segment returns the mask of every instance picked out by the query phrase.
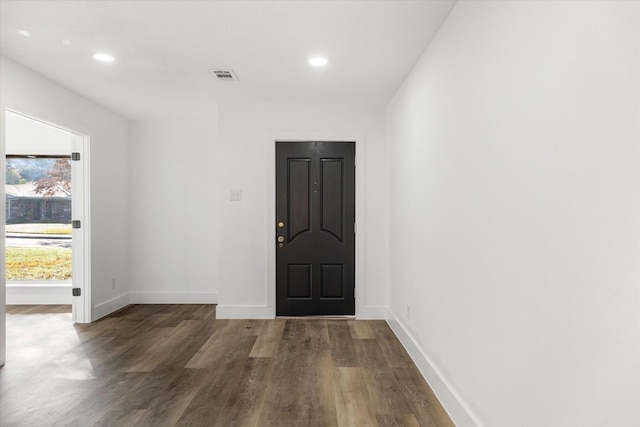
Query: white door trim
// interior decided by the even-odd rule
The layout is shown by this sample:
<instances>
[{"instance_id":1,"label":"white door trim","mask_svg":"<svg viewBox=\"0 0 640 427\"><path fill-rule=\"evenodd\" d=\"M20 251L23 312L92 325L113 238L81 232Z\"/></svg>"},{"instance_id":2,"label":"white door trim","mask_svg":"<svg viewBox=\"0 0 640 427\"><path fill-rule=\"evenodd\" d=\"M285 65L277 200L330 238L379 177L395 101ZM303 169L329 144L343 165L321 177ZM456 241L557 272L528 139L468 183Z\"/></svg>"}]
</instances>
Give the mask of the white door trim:
<instances>
[{"instance_id":1,"label":"white door trim","mask_svg":"<svg viewBox=\"0 0 640 427\"><path fill-rule=\"evenodd\" d=\"M81 220L81 229L73 229L73 287L81 288L81 296L77 298L73 321L77 323L92 323L91 275L90 212L90 196L89 149L90 145L88 136L74 132L73 151L80 153L80 160L74 163L72 178L72 210L73 220ZM79 193L83 197L76 197Z\"/></svg>"},{"instance_id":2,"label":"white door trim","mask_svg":"<svg viewBox=\"0 0 640 427\"><path fill-rule=\"evenodd\" d=\"M267 198L267 211L264 215L267 219L267 268L268 272L267 295L267 301L270 311L275 317L276 291L276 253L274 244L276 227L275 206L275 142L296 141L300 142L319 141L341 141L354 142L356 149L356 190L355 194L356 210L355 216L358 227L355 242L355 288L356 318L368 317L366 305L366 293L364 277L364 269L365 205L365 136L359 133L311 132L280 132L273 140L272 157L268 161L266 185L267 194L271 196Z\"/></svg>"}]
</instances>

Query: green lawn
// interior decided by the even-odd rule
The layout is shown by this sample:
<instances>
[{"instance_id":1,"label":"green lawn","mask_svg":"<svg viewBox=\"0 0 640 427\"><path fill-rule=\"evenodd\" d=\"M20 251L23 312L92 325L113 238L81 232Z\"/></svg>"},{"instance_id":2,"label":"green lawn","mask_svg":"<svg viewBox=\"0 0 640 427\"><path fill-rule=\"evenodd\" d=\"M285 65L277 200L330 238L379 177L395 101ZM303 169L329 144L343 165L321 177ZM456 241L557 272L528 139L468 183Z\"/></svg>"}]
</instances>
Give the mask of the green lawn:
<instances>
[{"instance_id":1,"label":"green lawn","mask_svg":"<svg viewBox=\"0 0 640 427\"><path fill-rule=\"evenodd\" d=\"M6 269L6 280L63 280L70 279L72 274L72 253L71 249L63 248L23 248L7 247L5 263Z\"/></svg>"}]
</instances>

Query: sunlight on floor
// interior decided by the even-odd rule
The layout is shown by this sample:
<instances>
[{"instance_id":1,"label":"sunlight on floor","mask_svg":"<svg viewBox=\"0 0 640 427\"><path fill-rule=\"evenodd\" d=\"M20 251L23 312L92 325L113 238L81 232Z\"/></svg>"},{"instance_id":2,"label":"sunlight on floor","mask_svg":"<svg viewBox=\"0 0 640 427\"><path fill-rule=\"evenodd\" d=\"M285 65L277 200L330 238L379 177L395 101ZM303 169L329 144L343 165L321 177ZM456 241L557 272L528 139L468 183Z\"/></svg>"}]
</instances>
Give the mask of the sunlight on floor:
<instances>
[{"instance_id":1,"label":"sunlight on floor","mask_svg":"<svg viewBox=\"0 0 640 427\"><path fill-rule=\"evenodd\" d=\"M71 320L71 313L27 314L9 314L7 316L7 357L6 366L12 368L24 368L45 369L51 377L56 378L75 380L89 380L95 378L90 360L82 349L80 338Z\"/></svg>"}]
</instances>

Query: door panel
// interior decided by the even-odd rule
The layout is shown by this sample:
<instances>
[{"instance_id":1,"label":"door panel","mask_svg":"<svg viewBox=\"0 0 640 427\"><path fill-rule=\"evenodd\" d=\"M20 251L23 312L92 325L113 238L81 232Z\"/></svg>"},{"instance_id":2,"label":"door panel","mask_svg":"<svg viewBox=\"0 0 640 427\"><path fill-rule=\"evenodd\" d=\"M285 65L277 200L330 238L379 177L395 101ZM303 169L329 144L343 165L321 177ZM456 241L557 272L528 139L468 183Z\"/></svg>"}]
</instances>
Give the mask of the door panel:
<instances>
[{"instance_id":1,"label":"door panel","mask_svg":"<svg viewBox=\"0 0 640 427\"><path fill-rule=\"evenodd\" d=\"M344 265L340 264L323 264L321 267L321 298L343 298L345 294L344 291Z\"/></svg>"},{"instance_id":2,"label":"door panel","mask_svg":"<svg viewBox=\"0 0 640 427\"><path fill-rule=\"evenodd\" d=\"M307 299L311 298L311 264L294 264L287 266L288 270L287 285L288 285L287 296L290 299L299 299L297 298Z\"/></svg>"},{"instance_id":3,"label":"door panel","mask_svg":"<svg viewBox=\"0 0 640 427\"><path fill-rule=\"evenodd\" d=\"M321 213L321 224L322 230L332 234L342 243L343 234L343 222L344 216L343 195L342 190L344 183L343 165L344 159L322 159L321 163L322 188L321 201L322 206Z\"/></svg>"},{"instance_id":4,"label":"door panel","mask_svg":"<svg viewBox=\"0 0 640 427\"><path fill-rule=\"evenodd\" d=\"M355 211L355 144L346 142L277 142L276 150L276 315L355 315L355 238L354 233Z\"/></svg>"},{"instance_id":5,"label":"door panel","mask_svg":"<svg viewBox=\"0 0 640 427\"><path fill-rule=\"evenodd\" d=\"M300 234L310 230L311 220L311 212L310 181L311 167L309 159L288 159L288 174L287 178L288 194L287 200L289 224L287 229L290 242Z\"/></svg>"}]
</instances>

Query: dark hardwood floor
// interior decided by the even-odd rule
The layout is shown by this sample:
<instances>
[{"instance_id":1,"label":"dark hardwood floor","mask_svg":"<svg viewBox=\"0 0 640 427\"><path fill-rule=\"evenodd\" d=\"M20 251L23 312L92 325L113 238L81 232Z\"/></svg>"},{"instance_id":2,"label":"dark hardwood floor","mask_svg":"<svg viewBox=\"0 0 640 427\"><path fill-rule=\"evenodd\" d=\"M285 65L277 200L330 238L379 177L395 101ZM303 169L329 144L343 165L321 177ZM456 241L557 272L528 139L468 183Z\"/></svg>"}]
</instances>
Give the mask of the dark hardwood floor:
<instances>
[{"instance_id":1,"label":"dark hardwood floor","mask_svg":"<svg viewBox=\"0 0 640 427\"><path fill-rule=\"evenodd\" d=\"M134 305L90 325L72 325L69 306L30 307L7 306L7 364L0 369L0 426L175 426L450 426L454 425L385 321L326 320L322 319L216 320L214 305Z\"/></svg>"}]
</instances>

